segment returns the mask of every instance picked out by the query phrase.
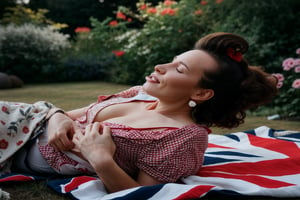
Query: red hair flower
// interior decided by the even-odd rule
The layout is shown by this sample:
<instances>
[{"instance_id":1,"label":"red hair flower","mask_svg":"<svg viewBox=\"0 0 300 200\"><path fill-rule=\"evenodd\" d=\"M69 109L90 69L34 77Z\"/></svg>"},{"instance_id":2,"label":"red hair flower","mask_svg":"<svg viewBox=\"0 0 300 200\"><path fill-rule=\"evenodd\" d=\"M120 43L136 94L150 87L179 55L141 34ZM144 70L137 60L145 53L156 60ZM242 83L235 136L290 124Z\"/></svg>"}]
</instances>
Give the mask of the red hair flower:
<instances>
[{"instance_id":1,"label":"red hair flower","mask_svg":"<svg viewBox=\"0 0 300 200\"><path fill-rule=\"evenodd\" d=\"M239 49L228 48L227 50L227 54L229 57L237 62L240 62L242 59L242 54L239 50Z\"/></svg>"}]
</instances>

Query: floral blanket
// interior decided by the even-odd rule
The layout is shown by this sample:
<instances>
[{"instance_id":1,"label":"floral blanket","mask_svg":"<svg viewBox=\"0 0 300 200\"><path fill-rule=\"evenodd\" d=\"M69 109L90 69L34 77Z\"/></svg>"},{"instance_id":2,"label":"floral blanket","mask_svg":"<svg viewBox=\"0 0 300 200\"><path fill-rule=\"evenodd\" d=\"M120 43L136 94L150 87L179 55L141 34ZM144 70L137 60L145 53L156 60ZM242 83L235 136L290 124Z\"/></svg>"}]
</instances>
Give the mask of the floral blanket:
<instances>
[{"instance_id":1,"label":"floral blanket","mask_svg":"<svg viewBox=\"0 0 300 200\"><path fill-rule=\"evenodd\" d=\"M11 156L18 150L28 141L38 135L41 130L43 126L42 126L49 109L53 107L53 105L47 102L40 101L33 104L20 103L8 102L0 102L0 174L9 171L10 161Z\"/></svg>"},{"instance_id":2,"label":"floral blanket","mask_svg":"<svg viewBox=\"0 0 300 200\"><path fill-rule=\"evenodd\" d=\"M253 130L222 135L212 134L209 135L209 145L205 155L205 159L204 164L197 175L187 177L181 180L183 183L172 183L150 186L139 187L121 191L115 193L107 194L102 183L97 177L89 176L84 176L48 179L48 186L57 192L68 196L73 199L88 200L92 199L107 200L152 199L176 200L195 199L201 199L204 197L215 199L223 199L226 197L231 197L228 199L242 199L242 197L253 196L280 197L285 199L299 197L300 199L300 132L295 131L275 130L265 126L261 126ZM0 176L0 185L9 181L29 181L47 178L20 174L8 174Z\"/></svg>"}]
</instances>

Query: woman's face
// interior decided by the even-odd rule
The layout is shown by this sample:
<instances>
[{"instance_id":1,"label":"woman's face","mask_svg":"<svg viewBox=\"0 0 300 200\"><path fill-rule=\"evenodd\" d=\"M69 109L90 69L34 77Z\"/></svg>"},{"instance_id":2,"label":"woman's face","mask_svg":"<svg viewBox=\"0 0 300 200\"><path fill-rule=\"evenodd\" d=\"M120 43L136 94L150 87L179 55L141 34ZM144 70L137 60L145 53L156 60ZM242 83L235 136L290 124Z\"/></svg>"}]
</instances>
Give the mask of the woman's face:
<instances>
[{"instance_id":1,"label":"woman's face","mask_svg":"<svg viewBox=\"0 0 300 200\"><path fill-rule=\"evenodd\" d=\"M198 84L204 72L207 71L216 69L217 65L216 61L208 54L204 51L200 50L192 50L183 53L175 57L171 63L162 64L155 66L154 71L152 74L146 77L146 81L143 86L144 90L149 94L158 98L162 100L177 101L182 99L189 100L194 90L198 88Z\"/></svg>"}]
</instances>

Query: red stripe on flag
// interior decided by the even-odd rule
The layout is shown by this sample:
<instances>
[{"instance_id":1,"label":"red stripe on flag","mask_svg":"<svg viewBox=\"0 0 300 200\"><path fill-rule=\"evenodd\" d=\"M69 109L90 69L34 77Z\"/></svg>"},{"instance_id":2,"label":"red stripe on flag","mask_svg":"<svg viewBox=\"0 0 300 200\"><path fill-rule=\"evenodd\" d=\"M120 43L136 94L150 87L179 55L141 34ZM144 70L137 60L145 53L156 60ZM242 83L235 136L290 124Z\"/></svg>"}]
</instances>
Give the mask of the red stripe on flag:
<instances>
[{"instance_id":1,"label":"red stripe on flag","mask_svg":"<svg viewBox=\"0 0 300 200\"><path fill-rule=\"evenodd\" d=\"M199 185L194 187L188 191L182 194L176 198L172 200L182 200L198 198L202 196L212 189L213 188L216 186L206 185Z\"/></svg>"},{"instance_id":2,"label":"red stripe on flag","mask_svg":"<svg viewBox=\"0 0 300 200\"><path fill-rule=\"evenodd\" d=\"M232 147L230 147L220 145L212 144L214 143L209 143L208 146L208 148L217 148L230 149L236 149Z\"/></svg>"},{"instance_id":3,"label":"red stripe on flag","mask_svg":"<svg viewBox=\"0 0 300 200\"><path fill-rule=\"evenodd\" d=\"M78 186L84 183L94 180L96 180L96 178L95 177L83 176L79 176L81 177L76 177L71 180L68 184L63 185L65 192L69 192L77 188L78 188Z\"/></svg>"},{"instance_id":4,"label":"red stripe on flag","mask_svg":"<svg viewBox=\"0 0 300 200\"><path fill-rule=\"evenodd\" d=\"M29 176L19 175L12 175L14 176L10 176L5 178L1 178L0 181L1 182L16 181L30 181L34 180L34 178Z\"/></svg>"}]
</instances>

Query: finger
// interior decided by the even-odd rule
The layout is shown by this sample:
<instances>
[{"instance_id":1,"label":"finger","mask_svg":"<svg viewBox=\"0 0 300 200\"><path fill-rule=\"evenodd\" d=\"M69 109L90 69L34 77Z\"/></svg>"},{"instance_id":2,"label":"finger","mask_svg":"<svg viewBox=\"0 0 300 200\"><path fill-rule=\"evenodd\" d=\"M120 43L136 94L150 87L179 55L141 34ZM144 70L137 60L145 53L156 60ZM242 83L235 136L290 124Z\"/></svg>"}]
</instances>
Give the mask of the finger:
<instances>
[{"instance_id":1,"label":"finger","mask_svg":"<svg viewBox=\"0 0 300 200\"><path fill-rule=\"evenodd\" d=\"M61 140L62 146L62 150L68 150L73 148L74 147L74 143L65 135L61 138L60 142Z\"/></svg>"},{"instance_id":2,"label":"finger","mask_svg":"<svg viewBox=\"0 0 300 200\"><path fill-rule=\"evenodd\" d=\"M96 122L94 123L93 124L91 132L96 133L101 133L101 127L102 129L101 124L102 123Z\"/></svg>"},{"instance_id":3,"label":"finger","mask_svg":"<svg viewBox=\"0 0 300 200\"><path fill-rule=\"evenodd\" d=\"M111 136L111 130L109 126L103 126L103 135L107 135Z\"/></svg>"},{"instance_id":4,"label":"finger","mask_svg":"<svg viewBox=\"0 0 300 200\"><path fill-rule=\"evenodd\" d=\"M88 124L85 129L85 134L91 132L93 126L92 122L91 124Z\"/></svg>"}]
</instances>

